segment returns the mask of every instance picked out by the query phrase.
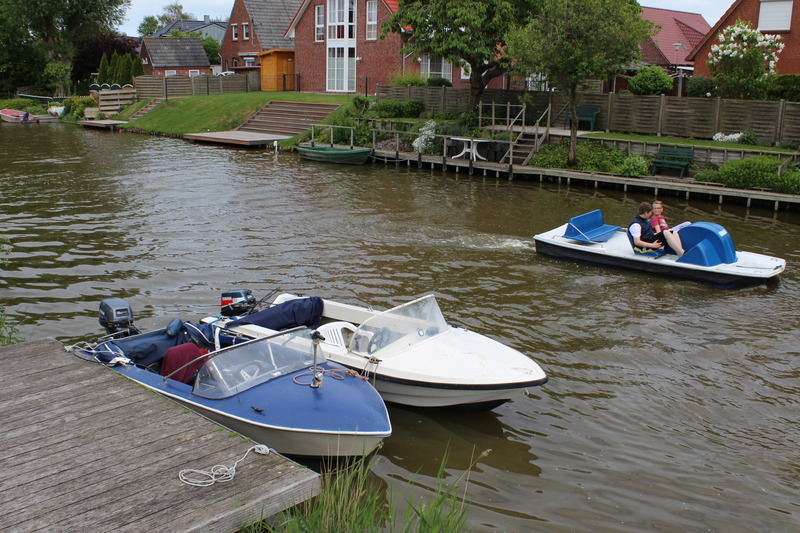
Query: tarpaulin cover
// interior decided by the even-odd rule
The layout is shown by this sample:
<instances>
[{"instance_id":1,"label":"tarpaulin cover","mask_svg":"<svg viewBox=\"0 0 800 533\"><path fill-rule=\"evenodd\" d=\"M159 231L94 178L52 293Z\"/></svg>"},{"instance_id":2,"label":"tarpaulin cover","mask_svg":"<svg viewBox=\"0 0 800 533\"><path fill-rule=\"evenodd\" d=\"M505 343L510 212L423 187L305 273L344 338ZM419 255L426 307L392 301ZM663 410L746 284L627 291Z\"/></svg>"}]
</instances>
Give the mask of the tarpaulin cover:
<instances>
[{"instance_id":1,"label":"tarpaulin cover","mask_svg":"<svg viewBox=\"0 0 800 533\"><path fill-rule=\"evenodd\" d=\"M172 374L171 378L184 383L190 383L191 379L199 369L208 359L200 356L208 353L208 350L199 347L193 343L185 343L168 349L162 363L160 375L165 376Z\"/></svg>"},{"instance_id":2,"label":"tarpaulin cover","mask_svg":"<svg viewBox=\"0 0 800 533\"><path fill-rule=\"evenodd\" d=\"M255 325L274 330L280 330L300 326L306 326L315 330L319 325L322 315L324 303L320 297L312 297L290 300L228 323L225 327L233 327L241 325Z\"/></svg>"},{"instance_id":3,"label":"tarpaulin cover","mask_svg":"<svg viewBox=\"0 0 800 533\"><path fill-rule=\"evenodd\" d=\"M213 327L209 324L196 324L184 323L183 328L176 336L167 335L165 328L130 337L114 340L103 344L115 346L127 357L142 366L148 366L160 360L169 348L188 342L195 338L208 348L210 347L206 341L213 338ZM117 350L114 350L108 354L110 359ZM101 349L98 355L102 357L105 351ZM203 334L198 336L198 331Z\"/></svg>"}]
</instances>

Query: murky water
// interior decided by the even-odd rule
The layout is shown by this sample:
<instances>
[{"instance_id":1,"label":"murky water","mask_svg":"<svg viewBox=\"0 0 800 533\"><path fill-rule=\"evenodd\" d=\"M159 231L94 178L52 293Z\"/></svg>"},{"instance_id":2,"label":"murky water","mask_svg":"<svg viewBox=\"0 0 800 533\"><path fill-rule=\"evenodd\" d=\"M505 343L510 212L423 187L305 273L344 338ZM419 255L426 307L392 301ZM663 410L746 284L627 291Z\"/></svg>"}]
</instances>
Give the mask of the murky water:
<instances>
[{"instance_id":1,"label":"murky water","mask_svg":"<svg viewBox=\"0 0 800 533\"><path fill-rule=\"evenodd\" d=\"M530 237L584 211L600 207L610 223L626 223L645 196L378 164L361 167L330 166L300 161L296 156L52 125L27 126L0 124L0 232L14 243L0 281L0 301L27 339L53 336L64 343L100 333L96 310L101 298L118 295L130 301L141 329L161 327L173 317L193 318L216 312L220 291L250 287L258 296L277 288L385 308L434 290L447 317L532 355L549 374L551 382L490 412L476 413L390 408L395 432L380 452L374 472L402 499L429 496L441 460L447 452L447 483L462 477L459 492L469 504L469 525L472 531L795 531L800 529L800 380L798 215L666 198L668 221L707 220L726 225L739 248L785 257L790 265L779 282L736 292L537 256Z\"/></svg>"}]
</instances>

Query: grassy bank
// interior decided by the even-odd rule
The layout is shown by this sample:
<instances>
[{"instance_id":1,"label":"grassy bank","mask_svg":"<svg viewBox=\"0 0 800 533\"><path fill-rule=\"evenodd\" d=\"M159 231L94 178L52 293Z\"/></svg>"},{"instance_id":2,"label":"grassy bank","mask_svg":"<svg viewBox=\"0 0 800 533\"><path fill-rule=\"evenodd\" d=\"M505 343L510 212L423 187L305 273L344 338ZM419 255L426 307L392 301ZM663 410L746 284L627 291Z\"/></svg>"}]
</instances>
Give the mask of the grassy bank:
<instances>
[{"instance_id":1,"label":"grassy bank","mask_svg":"<svg viewBox=\"0 0 800 533\"><path fill-rule=\"evenodd\" d=\"M120 127L124 129L135 129L150 133L179 136L190 133L231 130L241 125L253 114L273 100L346 104L353 98L349 95L326 95L290 92L260 92L207 95L177 98L167 100L139 119ZM131 106L112 118L126 120L147 103L143 101Z\"/></svg>"},{"instance_id":2,"label":"grassy bank","mask_svg":"<svg viewBox=\"0 0 800 533\"><path fill-rule=\"evenodd\" d=\"M581 135L581 138L588 138L625 141L669 144L682 145L697 147L707 147L719 149L738 150L751 150L767 152L786 153L793 153L795 150L780 147L756 145L750 145L701 139L672 137L662 136L663 137L609 132L611 133L592 133Z\"/></svg>"}]
</instances>

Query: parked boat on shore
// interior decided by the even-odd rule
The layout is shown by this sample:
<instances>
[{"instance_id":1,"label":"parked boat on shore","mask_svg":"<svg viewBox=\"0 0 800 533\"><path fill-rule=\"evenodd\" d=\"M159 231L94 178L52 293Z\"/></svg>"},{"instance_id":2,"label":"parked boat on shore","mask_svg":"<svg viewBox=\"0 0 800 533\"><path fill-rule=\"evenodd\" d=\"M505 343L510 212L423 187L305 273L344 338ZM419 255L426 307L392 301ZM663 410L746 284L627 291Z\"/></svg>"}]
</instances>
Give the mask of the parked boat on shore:
<instances>
[{"instance_id":1,"label":"parked boat on shore","mask_svg":"<svg viewBox=\"0 0 800 533\"><path fill-rule=\"evenodd\" d=\"M679 257L663 249L646 253L635 252L624 227L605 224L600 209L571 218L568 222L549 231L534 236L537 251L551 256L627 268L684 279L699 281L730 288L757 285L778 276L785 270L786 260L779 258L735 249L731 235L720 225L708 222L691 223L680 229L679 234L686 254Z\"/></svg>"},{"instance_id":2,"label":"parked boat on shore","mask_svg":"<svg viewBox=\"0 0 800 533\"><path fill-rule=\"evenodd\" d=\"M13 123L25 123L38 122L38 117L25 111L23 111L12 109L2 109L0 112L0 117L3 121Z\"/></svg>"}]
</instances>

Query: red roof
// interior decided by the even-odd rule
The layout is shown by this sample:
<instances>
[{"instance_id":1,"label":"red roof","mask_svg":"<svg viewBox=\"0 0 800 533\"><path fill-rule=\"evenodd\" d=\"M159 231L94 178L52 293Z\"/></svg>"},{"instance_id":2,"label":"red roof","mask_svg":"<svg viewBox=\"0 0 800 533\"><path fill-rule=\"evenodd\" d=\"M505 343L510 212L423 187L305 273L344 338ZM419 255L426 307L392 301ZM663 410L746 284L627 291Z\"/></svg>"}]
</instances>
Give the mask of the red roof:
<instances>
[{"instance_id":1,"label":"red roof","mask_svg":"<svg viewBox=\"0 0 800 533\"><path fill-rule=\"evenodd\" d=\"M669 64L692 65L691 61L687 60L688 55L705 36L711 28L701 14L648 7L642 7L642 18L662 27L660 31L651 38L663 58L663 64ZM675 43L680 43L676 52Z\"/></svg>"}]
</instances>

